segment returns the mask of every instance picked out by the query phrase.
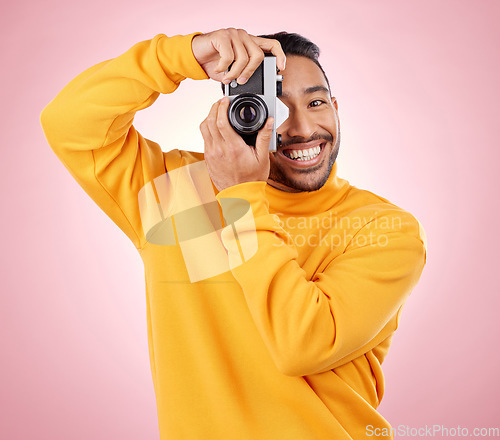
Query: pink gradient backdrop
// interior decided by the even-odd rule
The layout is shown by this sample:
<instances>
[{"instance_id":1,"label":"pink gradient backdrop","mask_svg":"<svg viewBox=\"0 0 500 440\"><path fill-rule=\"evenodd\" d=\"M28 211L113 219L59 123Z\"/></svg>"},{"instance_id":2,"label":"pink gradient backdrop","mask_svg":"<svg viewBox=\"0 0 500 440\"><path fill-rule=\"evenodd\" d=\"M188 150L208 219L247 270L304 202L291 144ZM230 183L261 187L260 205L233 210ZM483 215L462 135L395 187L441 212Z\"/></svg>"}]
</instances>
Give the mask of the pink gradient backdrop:
<instances>
[{"instance_id":1,"label":"pink gradient backdrop","mask_svg":"<svg viewBox=\"0 0 500 440\"><path fill-rule=\"evenodd\" d=\"M39 123L39 112L69 80L89 66L120 54L135 43L161 33L172 35L235 26L255 34L285 30L303 33L322 47L322 60L339 101L342 135L339 175L406 208L420 219L428 235L428 262L421 281L409 299L385 366L387 385L381 412L395 426L402 424L417 427L432 425L479 427L499 426L499 310L498 165L500 158L498 137L500 1L392 1L252 2L252 9L243 13L242 3L185 1L174 7L165 1L140 2L108 0L27 2L1 4L1 170L3 248L0 314L0 439L158 439L155 400L148 359L143 266L139 255L123 233L105 216L69 175L45 142ZM197 127L220 92L217 84L206 81L182 85L174 95L161 97L155 105L138 116L135 124L147 137L160 141L166 150L175 147L202 149L202 139Z\"/></svg>"}]
</instances>

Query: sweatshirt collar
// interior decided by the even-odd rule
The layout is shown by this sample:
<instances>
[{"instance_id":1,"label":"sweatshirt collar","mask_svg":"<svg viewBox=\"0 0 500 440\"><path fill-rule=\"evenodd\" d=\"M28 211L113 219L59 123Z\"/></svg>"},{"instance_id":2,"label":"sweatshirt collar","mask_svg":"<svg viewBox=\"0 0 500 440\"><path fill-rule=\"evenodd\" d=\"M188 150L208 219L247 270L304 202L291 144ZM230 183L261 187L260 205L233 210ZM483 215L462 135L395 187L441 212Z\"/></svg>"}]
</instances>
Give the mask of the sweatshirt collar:
<instances>
[{"instance_id":1,"label":"sweatshirt collar","mask_svg":"<svg viewBox=\"0 0 500 440\"><path fill-rule=\"evenodd\" d=\"M338 203L347 193L350 186L348 181L337 176L337 160L333 166L329 177L327 181L319 190L308 192L307 191L295 193L282 191L275 188L268 184L266 186L266 196L269 202L269 208L271 213L290 215L308 215L317 214L328 211Z\"/></svg>"}]
</instances>

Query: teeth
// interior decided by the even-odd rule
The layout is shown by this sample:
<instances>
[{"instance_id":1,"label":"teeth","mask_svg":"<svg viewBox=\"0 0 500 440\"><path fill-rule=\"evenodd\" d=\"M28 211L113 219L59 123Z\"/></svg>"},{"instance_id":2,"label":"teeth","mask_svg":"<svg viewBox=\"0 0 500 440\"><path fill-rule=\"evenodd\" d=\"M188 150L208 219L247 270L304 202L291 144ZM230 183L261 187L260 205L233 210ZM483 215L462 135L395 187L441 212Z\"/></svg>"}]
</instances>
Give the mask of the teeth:
<instances>
[{"instance_id":1,"label":"teeth","mask_svg":"<svg viewBox=\"0 0 500 440\"><path fill-rule=\"evenodd\" d=\"M283 153L288 157L299 161L310 160L317 156L321 151L321 146L317 146L312 148L301 150L287 150L287 151Z\"/></svg>"}]
</instances>

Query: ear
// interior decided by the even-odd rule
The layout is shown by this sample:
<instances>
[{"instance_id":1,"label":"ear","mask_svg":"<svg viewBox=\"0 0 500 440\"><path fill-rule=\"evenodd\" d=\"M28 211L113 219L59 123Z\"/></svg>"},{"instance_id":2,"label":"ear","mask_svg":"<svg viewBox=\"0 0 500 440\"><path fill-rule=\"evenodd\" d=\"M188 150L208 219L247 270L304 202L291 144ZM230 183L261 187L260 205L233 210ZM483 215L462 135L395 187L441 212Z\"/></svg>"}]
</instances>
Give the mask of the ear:
<instances>
[{"instance_id":1,"label":"ear","mask_svg":"<svg viewBox=\"0 0 500 440\"><path fill-rule=\"evenodd\" d=\"M335 107L338 112L338 103L336 97L331 96L331 99L332 103Z\"/></svg>"}]
</instances>

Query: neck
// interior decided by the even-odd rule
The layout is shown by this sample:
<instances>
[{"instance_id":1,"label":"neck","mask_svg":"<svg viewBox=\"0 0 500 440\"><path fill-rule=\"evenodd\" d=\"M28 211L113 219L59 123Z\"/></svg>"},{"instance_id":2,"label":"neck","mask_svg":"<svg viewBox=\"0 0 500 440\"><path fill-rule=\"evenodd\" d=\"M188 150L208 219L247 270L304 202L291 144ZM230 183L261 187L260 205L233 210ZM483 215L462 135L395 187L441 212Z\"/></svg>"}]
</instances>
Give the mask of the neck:
<instances>
[{"instance_id":1,"label":"neck","mask_svg":"<svg viewBox=\"0 0 500 440\"><path fill-rule=\"evenodd\" d=\"M269 178L267 181L268 184L274 188L285 192L294 193L301 192L300 190L286 186L286 185L275 181Z\"/></svg>"},{"instance_id":2,"label":"neck","mask_svg":"<svg viewBox=\"0 0 500 440\"><path fill-rule=\"evenodd\" d=\"M297 191L287 186L268 179L266 187L266 197L269 203L270 212L296 216L305 216L327 211L337 204L346 194L349 190L350 186L348 181L337 176L337 161L333 166L329 177L325 185L318 190L309 192L307 191Z\"/></svg>"}]
</instances>

